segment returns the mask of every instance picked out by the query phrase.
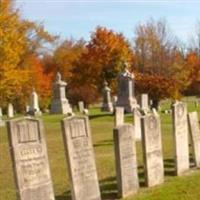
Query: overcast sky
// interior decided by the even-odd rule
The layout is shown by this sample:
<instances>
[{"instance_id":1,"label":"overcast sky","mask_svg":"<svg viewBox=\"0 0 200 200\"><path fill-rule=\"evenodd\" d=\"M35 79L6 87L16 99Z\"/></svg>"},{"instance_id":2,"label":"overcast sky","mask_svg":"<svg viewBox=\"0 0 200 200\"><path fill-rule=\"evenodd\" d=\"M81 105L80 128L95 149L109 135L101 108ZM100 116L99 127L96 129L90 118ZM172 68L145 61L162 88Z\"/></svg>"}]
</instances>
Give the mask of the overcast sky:
<instances>
[{"instance_id":1,"label":"overcast sky","mask_svg":"<svg viewBox=\"0 0 200 200\"><path fill-rule=\"evenodd\" d=\"M16 6L21 9L23 17L31 20L43 23L47 30L51 33L60 35L64 39L72 36L76 39L82 37L88 40L91 32L94 30L97 25L105 26L119 32L121 32L131 40L134 36L134 27L141 22L143 23L151 17L155 19L165 18L173 32L184 42L188 42L188 38L195 32L195 25L198 19L200 20L200 0L184 0L180 1L172 0L153 1L149 0L134 1L128 0L121 1L113 0L89 0L85 1L81 0L17 0Z\"/></svg>"}]
</instances>

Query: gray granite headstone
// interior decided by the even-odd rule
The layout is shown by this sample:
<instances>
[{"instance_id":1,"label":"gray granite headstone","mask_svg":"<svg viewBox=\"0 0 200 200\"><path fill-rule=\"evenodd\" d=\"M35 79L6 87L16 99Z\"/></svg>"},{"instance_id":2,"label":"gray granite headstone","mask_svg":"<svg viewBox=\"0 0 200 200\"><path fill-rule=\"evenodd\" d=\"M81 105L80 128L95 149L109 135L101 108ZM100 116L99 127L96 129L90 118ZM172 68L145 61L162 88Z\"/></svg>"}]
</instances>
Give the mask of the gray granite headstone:
<instances>
[{"instance_id":1,"label":"gray granite headstone","mask_svg":"<svg viewBox=\"0 0 200 200\"><path fill-rule=\"evenodd\" d=\"M187 111L187 107L185 103L176 101L172 106L173 127L174 144L175 155L175 165L176 175L181 175L187 171L188 169L189 171L189 152L188 133L188 128Z\"/></svg>"},{"instance_id":2,"label":"gray granite headstone","mask_svg":"<svg viewBox=\"0 0 200 200\"><path fill-rule=\"evenodd\" d=\"M83 101L79 101L78 104L78 108L80 113L83 113L84 111L84 102Z\"/></svg>"},{"instance_id":3,"label":"gray granite headstone","mask_svg":"<svg viewBox=\"0 0 200 200\"><path fill-rule=\"evenodd\" d=\"M128 67L127 63L123 63L124 70L123 72L119 74L118 81L118 89L117 102L117 106L122 107L124 107L124 111L130 113L132 112L133 108L135 108L137 106L137 102L135 97L134 94L134 75L128 71Z\"/></svg>"},{"instance_id":4,"label":"gray granite headstone","mask_svg":"<svg viewBox=\"0 0 200 200\"><path fill-rule=\"evenodd\" d=\"M145 181L147 186L149 187L154 186L160 184L164 182L164 170L163 157L162 146L161 129L160 120L159 116L154 114L155 113L150 113L142 117L141 121L142 125L142 137L143 155L144 159L145 175Z\"/></svg>"},{"instance_id":5,"label":"gray granite headstone","mask_svg":"<svg viewBox=\"0 0 200 200\"><path fill-rule=\"evenodd\" d=\"M116 126L123 125L124 123L124 107L115 107L115 116L114 121L115 119L114 124Z\"/></svg>"},{"instance_id":6,"label":"gray granite headstone","mask_svg":"<svg viewBox=\"0 0 200 200\"><path fill-rule=\"evenodd\" d=\"M193 145L194 157L196 167L200 168L200 132L198 116L197 112L193 112L188 114L189 126L190 133L191 137L192 147Z\"/></svg>"},{"instance_id":7,"label":"gray granite headstone","mask_svg":"<svg viewBox=\"0 0 200 200\"><path fill-rule=\"evenodd\" d=\"M51 104L51 108L50 113L53 114L65 114L72 113L72 109L70 105L69 104L68 99L66 97L65 90L67 83L61 80L61 74L58 72L56 76L56 79L54 83L53 84L53 98Z\"/></svg>"},{"instance_id":8,"label":"gray granite headstone","mask_svg":"<svg viewBox=\"0 0 200 200\"><path fill-rule=\"evenodd\" d=\"M134 136L134 129L133 125L125 124L124 125L118 126L115 128L113 133L114 135L115 155L116 170L117 174L118 195L120 197L124 198L131 194L133 194L137 192L139 188L139 182L137 170L136 146Z\"/></svg>"},{"instance_id":9,"label":"gray granite headstone","mask_svg":"<svg viewBox=\"0 0 200 200\"><path fill-rule=\"evenodd\" d=\"M104 87L102 93L103 97L103 101L101 109L102 111L113 112L113 104L111 100L111 96L110 92L111 94L111 90L108 86L108 84L105 80L104 85Z\"/></svg>"},{"instance_id":10,"label":"gray granite headstone","mask_svg":"<svg viewBox=\"0 0 200 200\"><path fill-rule=\"evenodd\" d=\"M66 156L67 160L70 177L72 189L72 196L73 200L99 200L101 199L98 180L95 161L93 147L91 139L91 135L90 131L89 122L87 117L69 117L62 120L62 130Z\"/></svg>"},{"instance_id":11,"label":"gray granite headstone","mask_svg":"<svg viewBox=\"0 0 200 200\"><path fill-rule=\"evenodd\" d=\"M15 181L16 181L18 198L21 200L54 200L54 194L50 172L47 151L45 139L43 133L43 126L42 121L31 118L24 118L20 119L16 119L8 121L7 124L9 142L11 155L14 169Z\"/></svg>"},{"instance_id":12,"label":"gray granite headstone","mask_svg":"<svg viewBox=\"0 0 200 200\"><path fill-rule=\"evenodd\" d=\"M142 113L141 113L139 108L134 108L133 111L134 125L135 135L135 139L137 140L141 140L141 121Z\"/></svg>"},{"instance_id":13,"label":"gray granite headstone","mask_svg":"<svg viewBox=\"0 0 200 200\"><path fill-rule=\"evenodd\" d=\"M7 112L7 116L10 118L14 117L14 109L12 104L10 102L8 105Z\"/></svg>"}]
</instances>

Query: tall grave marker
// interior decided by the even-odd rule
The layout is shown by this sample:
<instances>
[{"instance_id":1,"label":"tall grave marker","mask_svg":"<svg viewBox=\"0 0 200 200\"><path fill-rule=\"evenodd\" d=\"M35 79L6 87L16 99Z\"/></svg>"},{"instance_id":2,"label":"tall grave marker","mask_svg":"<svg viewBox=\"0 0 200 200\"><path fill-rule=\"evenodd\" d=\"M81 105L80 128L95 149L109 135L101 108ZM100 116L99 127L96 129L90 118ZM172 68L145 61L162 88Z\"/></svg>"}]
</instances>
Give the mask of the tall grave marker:
<instances>
[{"instance_id":1,"label":"tall grave marker","mask_svg":"<svg viewBox=\"0 0 200 200\"><path fill-rule=\"evenodd\" d=\"M142 124L142 135L143 139L142 140L143 152L145 171L145 181L147 186L149 187L157 185L163 183L164 179L164 170L163 157L162 148L161 129L160 120L159 116L153 113L149 113L151 114L144 115L141 120Z\"/></svg>"},{"instance_id":2,"label":"tall grave marker","mask_svg":"<svg viewBox=\"0 0 200 200\"><path fill-rule=\"evenodd\" d=\"M134 108L133 111L134 123L135 137L136 140L141 140L141 119L142 115L139 108Z\"/></svg>"},{"instance_id":3,"label":"tall grave marker","mask_svg":"<svg viewBox=\"0 0 200 200\"><path fill-rule=\"evenodd\" d=\"M188 133L188 129L187 112L187 108L185 103L176 101L172 106L173 127L174 144L175 150L175 165L176 175L181 175L188 170L189 170L189 152Z\"/></svg>"},{"instance_id":4,"label":"tall grave marker","mask_svg":"<svg viewBox=\"0 0 200 200\"><path fill-rule=\"evenodd\" d=\"M114 125L117 126L125 124L124 123L124 108L122 107L115 107L115 112Z\"/></svg>"},{"instance_id":5,"label":"tall grave marker","mask_svg":"<svg viewBox=\"0 0 200 200\"><path fill-rule=\"evenodd\" d=\"M54 195L52 183L49 166L46 144L45 139L43 133L43 125L41 121L35 119L29 118L22 118L8 121L7 124L8 134L10 149L14 170L15 179L17 187L17 193L20 200L55 200Z\"/></svg>"},{"instance_id":6,"label":"tall grave marker","mask_svg":"<svg viewBox=\"0 0 200 200\"><path fill-rule=\"evenodd\" d=\"M196 167L200 168L200 132L198 116L197 112L193 112L188 114L189 128L191 136L191 138L194 154L194 158Z\"/></svg>"},{"instance_id":7,"label":"tall grave marker","mask_svg":"<svg viewBox=\"0 0 200 200\"><path fill-rule=\"evenodd\" d=\"M87 117L70 117L63 119L62 124L62 130L64 142L67 161L69 170L70 178L72 185L72 196L73 200L101 200L97 174L94 155L88 119Z\"/></svg>"},{"instance_id":8,"label":"tall grave marker","mask_svg":"<svg viewBox=\"0 0 200 200\"><path fill-rule=\"evenodd\" d=\"M123 124L125 125L118 126L115 128L113 134L114 134L115 154L115 158L117 177L118 192L118 196L123 198L131 194L133 194L137 192L139 188L139 181L137 171L137 166L136 149L134 135L134 129L133 125L129 124Z\"/></svg>"},{"instance_id":9,"label":"tall grave marker","mask_svg":"<svg viewBox=\"0 0 200 200\"><path fill-rule=\"evenodd\" d=\"M14 109L12 104L10 102L8 105L7 112L7 116L10 118L14 117Z\"/></svg>"},{"instance_id":10,"label":"tall grave marker","mask_svg":"<svg viewBox=\"0 0 200 200\"><path fill-rule=\"evenodd\" d=\"M42 114L39 107L39 101L38 96L35 90L33 90L33 92L31 94L30 99L30 103L29 112L33 114L34 115L41 115Z\"/></svg>"}]
</instances>

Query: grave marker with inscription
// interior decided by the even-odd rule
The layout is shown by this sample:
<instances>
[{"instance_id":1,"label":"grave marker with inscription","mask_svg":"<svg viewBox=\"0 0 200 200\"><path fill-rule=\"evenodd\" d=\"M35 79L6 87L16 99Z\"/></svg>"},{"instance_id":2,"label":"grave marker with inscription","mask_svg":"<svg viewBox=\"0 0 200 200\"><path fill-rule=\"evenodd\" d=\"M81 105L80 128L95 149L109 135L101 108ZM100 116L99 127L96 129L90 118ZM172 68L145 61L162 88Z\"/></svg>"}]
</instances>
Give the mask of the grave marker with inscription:
<instances>
[{"instance_id":1,"label":"grave marker with inscription","mask_svg":"<svg viewBox=\"0 0 200 200\"><path fill-rule=\"evenodd\" d=\"M175 152L175 165L176 175L181 175L188 170L189 170L189 152L188 133L188 127L187 112L187 108L185 103L181 102L175 102L172 106L173 127L173 131Z\"/></svg>"},{"instance_id":2,"label":"grave marker with inscription","mask_svg":"<svg viewBox=\"0 0 200 200\"><path fill-rule=\"evenodd\" d=\"M189 127L190 131L192 144L194 153L194 158L196 167L200 168L200 132L198 116L197 112L193 112L188 114Z\"/></svg>"},{"instance_id":3,"label":"grave marker with inscription","mask_svg":"<svg viewBox=\"0 0 200 200\"><path fill-rule=\"evenodd\" d=\"M42 121L31 118L22 118L8 121L7 125L9 140L10 150L13 164L14 168L14 172L17 188L17 193L20 200L54 200L54 194L50 172L47 152L45 139L43 135L43 126Z\"/></svg>"},{"instance_id":4,"label":"grave marker with inscription","mask_svg":"<svg viewBox=\"0 0 200 200\"><path fill-rule=\"evenodd\" d=\"M91 135L89 126L89 122L87 117L69 117L62 120L62 130L65 148L66 155L69 171L71 181L72 185L72 196L73 200L99 200L101 199L98 180L92 143L91 139Z\"/></svg>"},{"instance_id":5,"label":"grave marker with inscription","mask_svg":"<svg viewBox=\"0 0 200 200\"><path fill-rule=\"evenodd\" d=\"M124 108L122 107L115 107L115 116L114 120L116 120L114 122L115 126L123 125L124 123Z\"/></svg>"},{"instance_id":6,"label":"grave marker with inscription","mask_svg":"<svg viewBox=\"0 0 200 200\"><path fill-rule=\"evenodd\" d=\"M162 148L161 129L160 120L159 116L152 113L151 113L142 117L141 121L142 125L142 139L143 153L145 169L145 181L147 186L149 187L154 186L160 184L164 182L164 170L163 157Z\"/></svg>"},{"instance_id":7,"label":"grave marker with inscription","mask_svg":"<svg viewBox=\"0 0 200 200\"><path fill-rule=\"evenodd\" d=\"M137 192L139 188L139 181L137 171L137 166L136 149L134 135L134 129L133 125L125 124L115 128L113 134L114 134L115 154L115 158L117 177L118 192L118 196L123 198L131 194L133 194Z\"/></svg>"}]
</instances>

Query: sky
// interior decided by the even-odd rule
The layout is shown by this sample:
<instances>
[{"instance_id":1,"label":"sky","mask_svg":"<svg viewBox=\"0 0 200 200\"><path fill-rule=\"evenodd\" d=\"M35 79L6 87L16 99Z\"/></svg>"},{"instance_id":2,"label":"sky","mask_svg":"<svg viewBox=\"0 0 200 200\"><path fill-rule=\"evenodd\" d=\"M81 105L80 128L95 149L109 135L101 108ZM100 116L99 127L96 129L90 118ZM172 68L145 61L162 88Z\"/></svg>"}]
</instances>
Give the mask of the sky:
<instances>
[{"instance_id":1,"label":"sky","mask_svg":"<svg viewBox=\"0 0 200 200\"><path fill-rule=\"evenodd\" d=\"M184 43L188 43L189 39L194 33L197 20L200 20L200 0L133 0L60 0L16 0L16 6L22 11L22 17L34 21L41 23L45 26L46 30L53 34L60 35L62 39L73 37L73 38L78 39L82 37L87 40L89 40L91 32L94 31L97 25L104 26L115 31L123 33L128 39L134 39L134 28L140 23L145 23L148 19L152 18L156 20L165 19L173 33Z\"/></svg>"}]
</instances>

